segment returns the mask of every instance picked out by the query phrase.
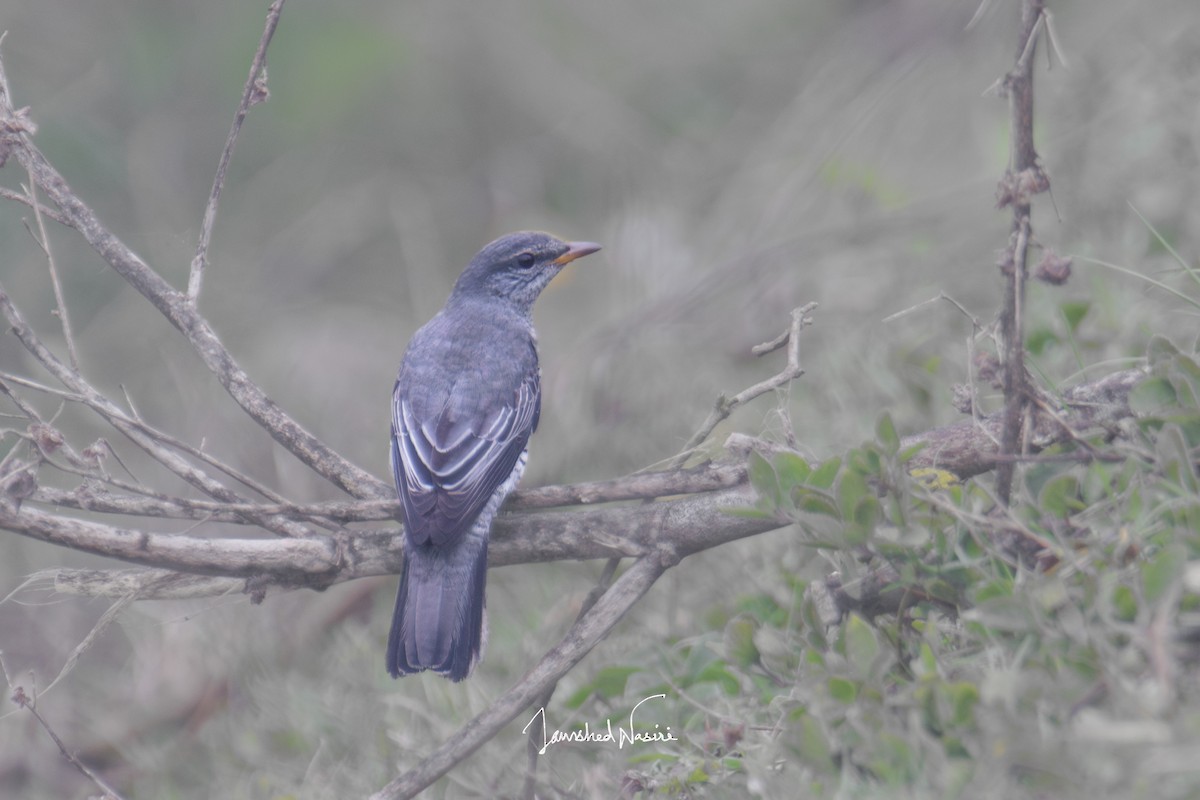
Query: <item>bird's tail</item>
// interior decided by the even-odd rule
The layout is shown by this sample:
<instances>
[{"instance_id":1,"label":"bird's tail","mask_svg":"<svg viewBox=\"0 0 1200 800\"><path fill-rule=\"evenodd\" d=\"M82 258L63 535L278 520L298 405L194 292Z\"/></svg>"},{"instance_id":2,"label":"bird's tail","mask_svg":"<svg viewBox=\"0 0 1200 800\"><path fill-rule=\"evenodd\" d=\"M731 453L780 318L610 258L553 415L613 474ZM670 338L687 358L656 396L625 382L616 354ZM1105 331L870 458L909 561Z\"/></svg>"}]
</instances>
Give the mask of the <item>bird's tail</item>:
<instances>
[{"instance_id":1,"label":"bird's tail","mask_svg":"<svg viewBox=\"0 0 1200 800\"><path fill-rule=\"evenodd\" d=\"M487 540L468 538L448 551L431 545L407 547L387 649L387 669L394 678L430 669L457 682L468 677L482 656L486 641L485 585L487 568Z\"/></svg>"}]
</instances>

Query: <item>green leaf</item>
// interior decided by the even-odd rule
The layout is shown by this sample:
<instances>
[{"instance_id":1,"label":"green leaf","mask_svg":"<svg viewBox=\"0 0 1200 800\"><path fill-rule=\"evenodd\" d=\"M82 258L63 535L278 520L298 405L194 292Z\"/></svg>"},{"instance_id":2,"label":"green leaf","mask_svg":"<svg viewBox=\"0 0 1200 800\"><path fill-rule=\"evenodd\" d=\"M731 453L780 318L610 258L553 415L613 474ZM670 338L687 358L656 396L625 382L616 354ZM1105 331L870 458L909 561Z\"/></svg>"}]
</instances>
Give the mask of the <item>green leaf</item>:
<instances>
[{"instance_id":1,"label":"green leaf","mask_svg":"<svg viewBox=\"0 0 1200 800\"><path fill-rule=\"evenodd\" d=\"M865 481L860 473L853 471L846 471L841 475L837 490L839 507L844 518L853 519L855 510L861 499L867 496L869 491Z\"/></svg>"},{"instance_id":2,"label":"green leaf","mask_svg":"<svg viewBox=\"0 0 1200 800\"><path fill-rule=\"evenodd\" d=\"M1071 514L1082 510L1086 507L1079 497L1080 488L1078 479L1070 474L1062 474L1047 481L1043 486L1038 499L1039 506L1044 512L1057 518L1066 518Z\"/></svg>"},{"instance_id":3,"label":"green leaf","mask_svg":"<svg viewBox=\"0 0 1200 800\"><path fill-rule=\"evenodd\" d=\"M842 463L840 457L833 457L819 465L818 467L811 475L808 482L810 486L822 489L828 489L832 487L840 469Z\"/></svg>"},{"instance_id":4,"label":"green leaf","mask_svg":"<svg viewBox=\"0 0 1200 800\"><path fill-rule=\"evenodd\" d=\"M954 724L961 726L974 724L974 710L980 698L979 688L970 682L956 682L948 686L952 705L952 711L951 718Z\"/></svg>"},{"instance_id":5,"label":"green leaf","mask_svg":"<svg viewBox=\"0 0 1200 800\"><path fill-rule=\"evenodd\" d=\"M1039 356L1044 352L1048 345L1059 342L1059 337L1048 327L1039 327L1027 333L1026 340L1026 348L1033 356Z\"/></svg>"},{"instance_id":6,"label":"green leaf","mask_svg":"<svg viewBox=\"0 0 1200 800\"><path fill-rule=\"evenodd\" d=\"M927 441L908 446L898 453L898 459L902 464L906 463L931 444Z\"/></svg>"},{"instance_id":7,"label":"green leaf","mask_svg":"<svg viewBox=\"0 0 1200 800\"><path fill-rule=\"evenodd\" d=\"M880 651L876 630L868 623L856 614L851 614L844 627L844 636L845 656L858 674L865 675L869 673Z\"/></svg>"},{"instance_id":8,"label":"green leaf","mask_svg":"<svg viewBox=\"0 0 1200 800\"><path fill-rule=\"evenodd\" d=\"M762 455L755 451L751 451L748 460L748 472L751 485L758 493L773 508L779 506L780 492L779 483L774 469L771 465Z\"/></svg>"},{"instance_id":9,"label":"green leaf","mask_svg":"<svg viewBox=\"0 0 1200 800\"><path fill-rule=\"evenodd\" d=\"M1115 587L1112 597L1112 602L1114 613L1119 620L1126 622L1132 622L1137 617L1137 601L1134 592L1129 586L1122 584Z\"/></svg>"},{"instance_id":10,"label":"green leaf","mask_svg":"<svg viewBox=\"0 0 1200 800\"><path fill-rule=\"evenodd\" d=\"M722 662L715 660L708 663L695 677L690 683L696 684L701 683L717 683L727 695L732 696L739 694L741 684L726 668Z\"/></svg>"},{"instance_id":11,"label":"green leaf","mask_svg":"<svg viewBox=\"0 0 1200 800\"><path fill-rule=\"evenodd\" d=\"M803 458L796 454L788 452L780 452L773 458L773 465L781 490L786 491L793 487L807 483L813 469Z\"/></svg>"},{"instance_id":12,"label":"green leaf","mask_svg":"<svg viewBox=\"0 0 1200 800\"><path fill-rule=\"evenodd\" d=\"M618 697L624 694L627 681L630 676L641 671L642 667L626 666L610 666L600 670L592 681L581 687L564 702L568 708L577 709L593 695L606 699Z\"/></svg>"},{"instance_id":13,"label":"green leaf","mask_svg":"<svg viewBox=\"0 0 1200 800\"><path fill-rule=\"evenodd\" d=\"M1131 390L1129 397L1129 405L1135 414L1142 414L1157 413L1163 409L1176 406L1177 397L1174 388L1168 379L1161 377L1151 377L1142 381Z\"/></svg>"},{"instance_id":14,"label":"green leaf","mask_svg":"<svg viewBox=\"0 0 1200 800\"><path fill-rule=\"evenodd\" d=\"M631 666L611 666L601 669L593 682L597 695L607 699L624 695L628 678L632 675L641 671L641 667Z\"/></svg>"},{"instance_id":15,"label":"green leaf","mask_svg":"<svg viewBox=\"0 0 1200 800\"><path fill-rule=\"evenodd\" d=\"M1091 303L1086 301L1065 301L1060 306L1060 310L1070 332L1074 334L1080 323L1089 312L1091 307Z\"/></svg>"},{"instance_id":16,"label":"green leaf","mask_svg":"<svg viewBox=\"0 0 1200 800\"><path fill-rule=\"evenodd\" d=\"M889 454L895 454L899 449L900 438L896 431L895 426L890 414L884 412L879 418L876 425L876 437L879 443L883 445L885 451Z\"/></svg>"},{"instance_id":17,"label":"green leaf","mask_svg":"<svg viewBox=\"0 0 1200 800\"><path fill-rule=\"evenodd\" d=\"M853 704L857 698L858 688L856 683L848 679L837 677L831 677L828 681L828 688L830 696L834 699L848 705Z\"/></svg>"},{"instance_id":18,"label":"green leaf","mask_svg":"<svg viewBox=\"0 0 1200 800\"><path fill-rule=\"evenodd\" d=\"M938 672L936 657L931 647L928 642L922 642L919 652L919 661L923 673L927 675L936 676Z\"/></svg>"},{"instance_id":19,"label":"green leaf","mask_svg":"<svg viewBox=\"0 0 1200 800\"><path fill-rule=\"evenodd\" d=\"M726 658L731 662L744 668L758 662L760 658L760 654L754 642L754 636L758 626L753 618L745 613L734 618L724 628L724 643L726 651Z\"/></svg>"},{"instance_id":20,"label":"green leaf","mask_svg":"<svg viewBox=\"0 0 1200 800\"><path fill-rule=\"evenodd\" d=\"M1172 546L1160 551L1156 557L1142 565L1141 570L1144 596L1150 604L1156 603L1182 576L1186 562L1186 552L1182 546Z\"/></svg>"},{"instance_id":21,"label":"green leaf","mask_svg":"<svg viewBox=\"0 0 1200 800\"><path fill-rule=\"evenodd\" d=\"M832 496L820 491L801 487L795 490L793 496L794 503L798 509L806 512L824 515L837 519L841 518L837 505Z\"/></svg>"},{"instance_id":22,"label":"green leaf","mask_svg":"<svg viewBox=\"0 0 1200 800\"><path fill-rule=\"evenodd\" d=\"M798 751L802 760L819 773L833 773L835 769L827 740L818 722L810 715L806 713L798 719L799 733Z\"/></svg>"}]
</instances>

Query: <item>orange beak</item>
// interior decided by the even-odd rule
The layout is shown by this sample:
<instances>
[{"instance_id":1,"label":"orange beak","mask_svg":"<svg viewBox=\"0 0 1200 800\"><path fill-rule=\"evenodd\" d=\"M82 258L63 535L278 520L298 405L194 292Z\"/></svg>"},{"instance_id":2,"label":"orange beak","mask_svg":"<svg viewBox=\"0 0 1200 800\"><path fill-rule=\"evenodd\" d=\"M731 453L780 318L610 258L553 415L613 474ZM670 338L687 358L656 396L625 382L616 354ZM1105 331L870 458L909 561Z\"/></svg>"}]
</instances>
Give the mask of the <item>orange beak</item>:
<instances>
[{"instance_id":1,"label":"orange beak","mask_svg":"<svg viewBox=\"0 0 1200 800\"><path fill-rule=\"evenodd\" d=\"M600 250L601 246L595 243L579 241L580 242L568 242L568 250L550 263L557 265L562 266L582 257L596 252Z\"/></svg>"}]
</instances>

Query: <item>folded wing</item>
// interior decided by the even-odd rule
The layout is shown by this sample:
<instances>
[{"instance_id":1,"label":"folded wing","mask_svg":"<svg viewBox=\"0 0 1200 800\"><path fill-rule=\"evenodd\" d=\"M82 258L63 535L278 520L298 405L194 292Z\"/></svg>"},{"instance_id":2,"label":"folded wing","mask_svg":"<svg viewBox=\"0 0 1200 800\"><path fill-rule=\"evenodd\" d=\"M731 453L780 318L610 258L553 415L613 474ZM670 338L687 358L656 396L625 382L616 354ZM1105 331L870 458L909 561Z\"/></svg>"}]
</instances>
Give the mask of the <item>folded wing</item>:
<instances>
[{"instance_id":1,"label":"folded wing","mask_svg":"<svg viewBox=\"0 0 1200 800\"><path fill-rule=\"evenodd\" d=\"M540 387L536 368L525 375L515 390L506 396L482 398L459 389L457 383L451 385L439 404L428 397L411 397L398 382L393 395L392 465L403 507L408 534L416 544L451 545L465 535L493 493L508 479L537 424L540 411Z\"/></svg>"}]
</instances>

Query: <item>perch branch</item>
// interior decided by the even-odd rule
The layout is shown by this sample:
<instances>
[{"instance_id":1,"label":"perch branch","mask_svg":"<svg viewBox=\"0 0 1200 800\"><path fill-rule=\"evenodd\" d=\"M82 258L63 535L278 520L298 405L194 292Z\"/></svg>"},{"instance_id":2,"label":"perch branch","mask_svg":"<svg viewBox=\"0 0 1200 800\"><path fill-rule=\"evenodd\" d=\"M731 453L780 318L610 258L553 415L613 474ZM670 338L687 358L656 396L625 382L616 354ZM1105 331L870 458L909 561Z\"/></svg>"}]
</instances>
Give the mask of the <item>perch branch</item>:
<instances>
[{"instance_id":1,"label":"perch branch","mask_svg":"<svg viewBox=\"0 0 1200 800\"><path fill-rule=\"evenodd\" d=\"M216 538L135 530L62 516L26 506L20 508L0 494L0 528L35 539L144 566L214 576L254 578L258 585L319 588L351 579L397 573L402 562L401 539L396 530L343 532L335 536L272 539ZM730 516L729 509L755 507L755 491L744 484L731 489L630 506L612 506L577 512L557 511L505 515L497 519L489 546L489 566L568 560L642 556L656 548L658 539L672 544L681 557L782 526L783 520Z\"/></svg>"},{"instance_id":2,"label":"perch branch","mask_svg":"<svg viewBox=\"0 0 1200 800\"><path fill-rule=\"evenodd\" d=\"M150 584L140 595L147 598L172 596L174 592L225 594L234 585L218 578L255 578L259 585L323 587L336 582L397 572L401 562L400 539L394 530L354 531L302 539L219 539L133 530L65 517L7 500L0 492L0 527L37 539L153 567L218 576L212 580L177 586ZM634 499L632 488L648 481L647 495L668 498L630 505L608 505L572 511L545 509L500 515L496 522L489 551L489 565L643 556L656 545L651 530L683 556L780 527L782 520L729 514L734 510L755 509L757 497L744 478L744 467L718 461L711 469L724 480L741 475L733 486L711 489L696 485L696 469L635 476L608 482L614 490L603 499ZM1053 444L1073 442L1088 432L1115 430L1122 419L1130 417L1129 392L1148 373L1134 368L1065 390L1054 415L1035 416L1029 448L1035 452ZM1003 460L993 436L1002 423L1000 413L903 438L901 448L922 447L907 466L946 469L964 479L990 470ZM346 522L387 519L394 515L392 501L370 501L359 504L231 505L238 515L314 515ZM113 572L109 583L101 571L60 571L63 580L86 575L62 590L118 596L128 593L131 571ZM124 514L153 511L149 505L137 505L137 498L97 499L95 509L76 491L76 508ZM548 487L537 491L572 502L594 495L577 487ZM189 502L215 520L222 519L221 505L171 499L173 509L184 509ZM66 504L66 497L40 488L31 501ZM743 458L751 444L731 437L730 450Z\"/></svg>"}]
</instances>

